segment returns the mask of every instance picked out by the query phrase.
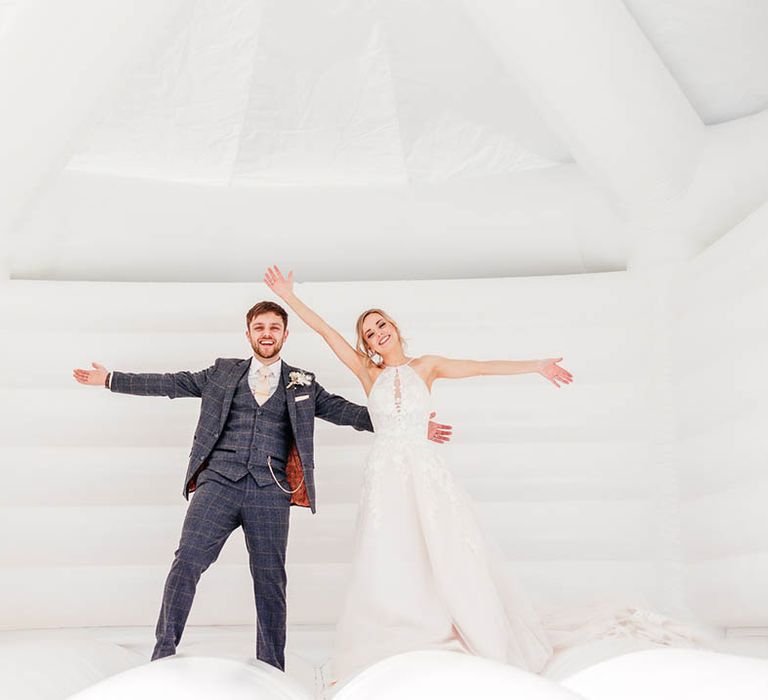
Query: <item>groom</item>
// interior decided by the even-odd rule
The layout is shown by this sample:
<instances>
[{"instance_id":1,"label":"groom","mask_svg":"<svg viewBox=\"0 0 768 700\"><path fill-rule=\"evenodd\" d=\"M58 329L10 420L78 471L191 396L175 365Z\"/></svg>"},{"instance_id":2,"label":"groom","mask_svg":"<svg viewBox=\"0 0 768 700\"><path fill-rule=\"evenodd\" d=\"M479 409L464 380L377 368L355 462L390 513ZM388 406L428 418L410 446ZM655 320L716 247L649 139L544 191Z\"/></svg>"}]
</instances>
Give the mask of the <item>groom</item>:
<instances>
[{"instance_id":1,"label":"groom","mask_svg":"<svg viewBox=\"0 0 768 700\"><path fill-rule=\"evenodd\" d=\"M165 585L152 660L174 654L181 638L200 575L215 561L229 535L240 525L244 530L257 611L257 658L283 670L286 626L286 581L285 561L290 505L309 507L315 512L313 433L315 417L359 430L374 431L366 408L324 391L312 374L286 364L280 358L280 351L288 336L286 311L278 304L263 300L247 311L246 336L254 353L250 359L217 359L211 367L202 371L161 374L133 374L109 371L95 362L92 370L74 369L74 379L83 384L104 386L113 392L145 396L194 397L203 400L182 494L195 493L184 520L180 541ZM435 442L446 442L451 427L429 422L428 437Z\"/></svg>"}]
</instances>

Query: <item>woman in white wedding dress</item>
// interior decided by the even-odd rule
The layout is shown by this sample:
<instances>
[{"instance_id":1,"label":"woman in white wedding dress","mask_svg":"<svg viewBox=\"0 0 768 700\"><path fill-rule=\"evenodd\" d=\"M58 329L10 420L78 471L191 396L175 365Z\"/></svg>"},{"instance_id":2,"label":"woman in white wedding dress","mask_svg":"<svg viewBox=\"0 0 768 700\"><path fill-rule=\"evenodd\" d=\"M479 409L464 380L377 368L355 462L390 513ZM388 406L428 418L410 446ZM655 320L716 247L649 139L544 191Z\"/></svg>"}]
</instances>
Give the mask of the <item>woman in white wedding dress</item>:
<instances>
[{"instance_id":1,"label":"woman in white wedding dress","mask_svg":"<svg viewBox=\"0 0 768 700\"><path fill-rule=\"evenodd\" d=\"M366 463L357 521L353 571L342 616L338 624L333 663L333 681L345 679L374 662L391 655L417 649L459 650L539 672L552 654L552 648L531 605L520 590L497 572L473 515L469 499L424 437L429 419L431 385L436 379L538 372L556 386L572 382L572 374L556 364L562 358L528 361L486 361L454 360L437 356L406 358L396 324L381 310L367 310L358 321L358 350L294 295L292 273L285 279L276 266L267 271L264 282L310 326L323 337L340 360L356 374L368 396L368 406L375 431L374 443Z\"/></svg>"}]
</instances>

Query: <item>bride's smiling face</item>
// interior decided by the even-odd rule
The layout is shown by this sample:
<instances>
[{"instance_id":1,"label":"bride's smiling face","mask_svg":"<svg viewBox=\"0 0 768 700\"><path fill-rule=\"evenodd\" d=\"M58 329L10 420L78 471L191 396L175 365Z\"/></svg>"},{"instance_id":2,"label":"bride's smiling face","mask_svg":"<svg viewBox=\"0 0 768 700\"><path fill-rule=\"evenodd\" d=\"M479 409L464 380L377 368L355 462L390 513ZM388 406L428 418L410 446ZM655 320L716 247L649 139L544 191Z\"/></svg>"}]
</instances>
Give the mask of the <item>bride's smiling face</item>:
<instances>
[{"instance_id":1,"label":"bride's smiling face","mask_svg":"<svg viewBox=\"0 0 768 700\"><path fill-rule=\"evenodd\" d=\"M400 337L394 325L379 313L374 312L365 317L363 324L363 338L368 348L375 353L382 355L386 354L400 346Z\"/></svg>"}]
</instances>

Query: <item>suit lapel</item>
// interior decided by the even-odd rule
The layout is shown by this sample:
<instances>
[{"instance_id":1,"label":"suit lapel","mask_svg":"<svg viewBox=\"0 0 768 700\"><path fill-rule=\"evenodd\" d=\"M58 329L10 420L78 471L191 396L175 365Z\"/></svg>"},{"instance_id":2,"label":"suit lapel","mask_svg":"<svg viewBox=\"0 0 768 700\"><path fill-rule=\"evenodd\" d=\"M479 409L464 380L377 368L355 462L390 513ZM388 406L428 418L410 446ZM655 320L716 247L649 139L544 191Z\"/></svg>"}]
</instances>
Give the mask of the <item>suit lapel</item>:
<instances>
[{"instance_id":1,"label":"suit lapel","mask_svg":"<svg viewBox=\"0 0 768 700\"><path fill-rule=\"evenodd\" d=\"M284 361L282 361L282 370L281 372L283 385L285 390L286 402L290 421L294 436L297 434L296 423L295 391L287 389L290 382L289 373L296 370L295 368L290 366Z\"/></svg>"},{"instance_id":2,"label":"suit lapel","mask_svg":"<svg viewBox=\"0 0 768 700\"><path fill-rule=\"evenodd\" d=\"M286 477L289 484L289 488L296 491L291 496L291 504L312 508L307 489L304 468L298 448L298 439L295 397L295 388L288 389L290 382L289 374L298 370L283 361L281 375L284 388L291 427L293 432L293 439L286 465Z\"/></svg>"},{"instance_id":3,"label":"suit lapel","mask_svg":"<svg viewBox=\"0 0 768 700\"><path fill-rule=\"evenodd\" d=\"M242 360L234 364L225 379L225 392L222 404L219 427L219 431L223 430L235 392L240 381L246 372L250 369L252 358L247 360Z\"/></svg>"}]
</instances>

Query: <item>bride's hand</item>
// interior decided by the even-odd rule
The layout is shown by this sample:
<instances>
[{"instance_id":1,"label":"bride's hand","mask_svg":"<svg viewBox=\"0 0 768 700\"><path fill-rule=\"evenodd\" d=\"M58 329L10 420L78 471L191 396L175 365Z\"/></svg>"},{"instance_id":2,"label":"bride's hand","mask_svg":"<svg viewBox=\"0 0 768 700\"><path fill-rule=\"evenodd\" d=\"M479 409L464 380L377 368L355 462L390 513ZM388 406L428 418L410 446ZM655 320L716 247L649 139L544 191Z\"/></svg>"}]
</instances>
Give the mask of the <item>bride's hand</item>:
<instances>
[{"instance_id":1,"label":"bride's hand","mask_svg":"<svg viewBox=\"0 0 768 700\"><path fill-rule=\"evenodd\" d=\"M573 381L573 375L563 368L557 365L563 358L559 358L550 358L539 361L539 367L538 372L557 387L560 388L560 383L569 384Z\"/></svg>"},{"instance_id":2,"label":"bride's hand","mask_svg":"<svg viewBox=\"0 0 768 700\"><path fill-rule=\"evenodd\" d=\"M280 298L284 299L293 292L293 271L289 272L287 278L284 278L282 273L276 265L274 267L270 267L265 274L264 281L271 290Z\"/></svg>"}]
</instances>

